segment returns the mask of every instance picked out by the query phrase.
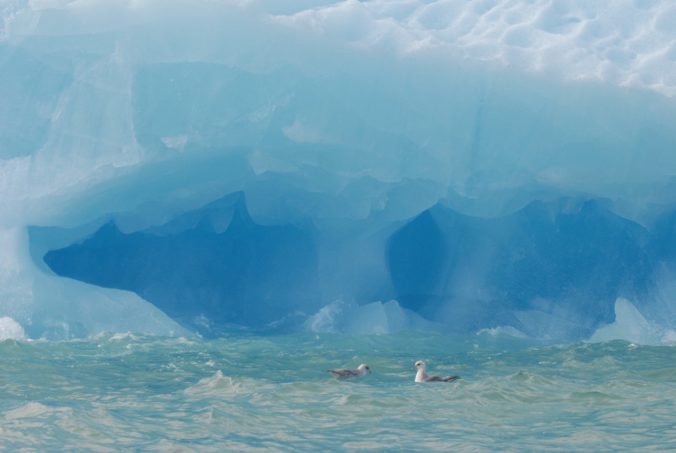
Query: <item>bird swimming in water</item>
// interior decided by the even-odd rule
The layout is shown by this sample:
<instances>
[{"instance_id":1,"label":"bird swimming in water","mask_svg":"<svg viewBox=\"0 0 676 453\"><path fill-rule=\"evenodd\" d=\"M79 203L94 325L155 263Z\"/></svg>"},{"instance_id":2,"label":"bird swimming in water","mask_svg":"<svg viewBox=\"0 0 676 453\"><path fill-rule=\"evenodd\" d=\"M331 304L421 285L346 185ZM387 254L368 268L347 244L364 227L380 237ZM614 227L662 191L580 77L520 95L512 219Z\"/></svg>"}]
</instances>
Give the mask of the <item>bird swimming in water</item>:
<instances>
[{"instance_id":1,"label":"bird swimming in water","mask_svg":"<svg viewBox=\"0 0 676 453\"><path fill-rule=\"evenodd\" d=\"M426 373L426 365L424 361L420 360L415 362L415 366L417 369L415 380L416 383L433 382L450 382L459 379L459 376L444 376L446 377L438 376L431 376Z\"/></svg>"},{"instance_id":2,"label":"bird swimming in water","mask_svg":"<svg viewBox=\"0 0 676 453\"><path fill-rule=\"evenodd\" d=\"M355 369L330 369L326 371L341 379L345 379L355 377L359 377L371 372L370 367L365 364L361 364Z\"/></svg>"}]
</instances>

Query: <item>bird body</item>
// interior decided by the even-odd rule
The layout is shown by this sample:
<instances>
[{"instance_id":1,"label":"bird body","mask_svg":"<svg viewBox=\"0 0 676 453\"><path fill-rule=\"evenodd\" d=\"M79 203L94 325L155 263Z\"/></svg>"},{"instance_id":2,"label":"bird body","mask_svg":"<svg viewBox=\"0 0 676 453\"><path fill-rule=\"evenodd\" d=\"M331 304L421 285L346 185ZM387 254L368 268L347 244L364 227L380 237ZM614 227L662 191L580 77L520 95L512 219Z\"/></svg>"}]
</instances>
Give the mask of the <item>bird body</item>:
<instances>
[{"instance_id":1,"label":"bird body","mask_svg":"<svg viewBox=\"0 0 676 453\"><path fill-rule=\"evenodd\" d=\"M330 369L326 371L340 379L344 379L363 376L363 375L371 373L370 367L365 364L361 364L355 369Z\"/></svg>"}]
</instances>

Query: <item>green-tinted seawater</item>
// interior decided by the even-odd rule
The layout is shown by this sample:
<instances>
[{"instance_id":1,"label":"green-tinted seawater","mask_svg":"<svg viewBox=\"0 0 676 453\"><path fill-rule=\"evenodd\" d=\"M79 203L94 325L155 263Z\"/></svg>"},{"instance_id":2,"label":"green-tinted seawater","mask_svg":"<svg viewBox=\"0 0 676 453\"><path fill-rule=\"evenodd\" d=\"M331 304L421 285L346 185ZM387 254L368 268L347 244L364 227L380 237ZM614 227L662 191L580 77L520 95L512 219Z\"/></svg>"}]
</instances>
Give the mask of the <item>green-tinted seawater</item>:
<instances>
[{"instance_id":1,"label":"green-tinted seawater","mask_svg":"<svg viewBox=\"0 0 676 453\"><path fill-rule=\"evenodd\" d=\"M36 451L257 451L348 451L365 450L442 451L676 451L676 347L637 346L624 342L555 346L486 336L466 338L411 333L379 336L297 335L271 337L236 337L213 340L173 339L127 335L104 336L81 341L55 342L2 342L0 376L0 449ZM461 374L462 380L452 383L414 384L414 360L425 359L432 374ZM374 374L354 381L338 381L323 371L331 367L355 366L362 362L370 364Z\"/></svg>"}]
</instances>

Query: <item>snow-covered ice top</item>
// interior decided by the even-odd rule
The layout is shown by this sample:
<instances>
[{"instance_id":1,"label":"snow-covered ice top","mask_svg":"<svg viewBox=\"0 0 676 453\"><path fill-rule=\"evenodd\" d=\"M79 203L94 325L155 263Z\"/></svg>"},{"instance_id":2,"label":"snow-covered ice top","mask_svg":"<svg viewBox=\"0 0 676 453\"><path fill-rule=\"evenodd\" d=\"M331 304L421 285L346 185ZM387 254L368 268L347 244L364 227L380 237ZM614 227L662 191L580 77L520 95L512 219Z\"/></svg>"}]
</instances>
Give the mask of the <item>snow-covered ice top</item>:
<instances>
[{"instance_id":1,"label":"snow-covered ice top","mask_svg":"<svg viewBox=\"0 0 676 453\"><path fill-rule=\"evenodd\" d=\"M117 2L70 0L8 0L5 4L0 37L6 40L18 39L33 34L82 34L104 32L160 20L173 14L170 9L192 10L193 14L185 16L186 22L200 15L199 10L233 12L271 21L315 35L358 46L385 49L408 53L434 49L449 56L488 61L529 70L556 73L566 78L599 80L623 86L646 87L669 96L676 96L676 6L673 2L656 0L618 0L611 2L591 2L583 0L368 0L327 1L225 0L215 2L160 2L156 0L130 0Z\"/></svg>"},{"instance_id":2,"label":"snow-covered ice top","mask_svg":"<svg viewBox=\"0 0 676 453\"><path fill-rule=\"evenodd\" d=\"M359 1L353 0L302 11L276 18L280 22L332 35L361 46L378 47L394 47L405 53L434 49L448 56L495 62L507 66L559 75L572 80L583 79L598 80L624 86L646 87L669 96L676 96L676 5L669 1L649 0L621 0L610 2L531 0L425 0L385 0Z\"/></svg>"}]
</instances>

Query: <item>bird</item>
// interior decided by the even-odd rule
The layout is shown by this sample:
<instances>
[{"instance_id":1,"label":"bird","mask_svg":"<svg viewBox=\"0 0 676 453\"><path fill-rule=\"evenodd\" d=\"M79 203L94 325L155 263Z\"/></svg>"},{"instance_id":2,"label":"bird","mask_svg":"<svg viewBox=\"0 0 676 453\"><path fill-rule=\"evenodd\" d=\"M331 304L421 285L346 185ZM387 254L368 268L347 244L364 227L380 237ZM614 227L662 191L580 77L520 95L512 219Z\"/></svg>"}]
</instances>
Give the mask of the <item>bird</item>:
<instances>
[{"instance_id":1,"label":"bird","mask_svg":"<svg viewBox=\"0 0 676 453\"><path fill-rule=\"evenodd\" d=\"M438 376L431 376L426 373L426 366L425 361L419 360L415 362L415 367L417 368L417 372L415 378L415 383L436 382L450 382L459 379L459 376L444 376L446 377Z\"/></svg>"},{"instance_id":2,"label":"bird","mask_svg":"<svg viewBox=\"0 0 676 453\"><path fill-rule=\"evenodd\" d=\"M372 373L370 367L366 364L361 363L356 369L330 369L326 371L340 379L344 379L363 376L363 375Z\"/></svg>"}]
</instances>

